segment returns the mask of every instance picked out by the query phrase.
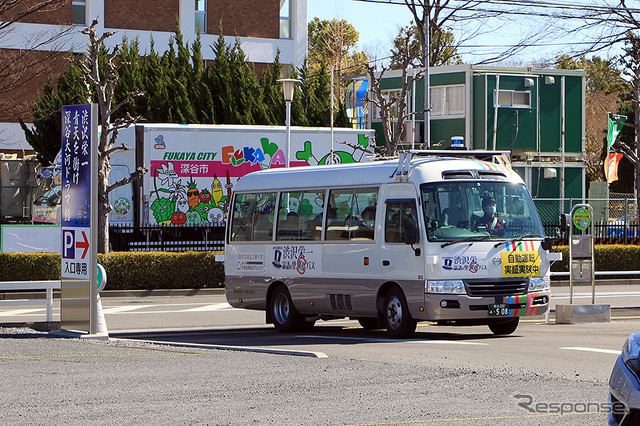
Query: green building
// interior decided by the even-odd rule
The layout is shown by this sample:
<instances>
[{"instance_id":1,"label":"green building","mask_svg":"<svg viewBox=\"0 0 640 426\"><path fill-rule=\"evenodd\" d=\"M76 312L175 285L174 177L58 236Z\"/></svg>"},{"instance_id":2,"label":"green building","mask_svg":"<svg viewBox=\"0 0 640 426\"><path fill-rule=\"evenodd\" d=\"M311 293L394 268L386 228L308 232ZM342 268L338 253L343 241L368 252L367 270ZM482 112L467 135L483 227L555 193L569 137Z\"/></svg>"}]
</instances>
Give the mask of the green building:
<instances>
[{"instance_id":1,"label":"green building","mask_svg":"<svg viewBox=\"0 0 640 426\"><path fill-rule=\"evenodd\" d=\"M410 120L406 125L401 148L411 148L412 138L415 148L450 149L452 137L462 137L465 149L500 150L512 150L513 167L524 179L533 197L540 199L581 199L585 197L586 171L584 162L585 138L585 72L581 70L539 69L529 67L515 68L463 65L430 68L431 137L428 145L423 143L423 113L415 113L415 124ZM409 111L423 111L424 97L424 79L410 86L408 96ZM402 86L401 71L385 72L380 88L390 96L398 95ZM543 222L556 222L562 206L560 202L539 200L538 206ZM377 131L376 139L379 145L385 145L381 122L375 108L369 108L368 125Z\"/></svg>"}]
</instances>

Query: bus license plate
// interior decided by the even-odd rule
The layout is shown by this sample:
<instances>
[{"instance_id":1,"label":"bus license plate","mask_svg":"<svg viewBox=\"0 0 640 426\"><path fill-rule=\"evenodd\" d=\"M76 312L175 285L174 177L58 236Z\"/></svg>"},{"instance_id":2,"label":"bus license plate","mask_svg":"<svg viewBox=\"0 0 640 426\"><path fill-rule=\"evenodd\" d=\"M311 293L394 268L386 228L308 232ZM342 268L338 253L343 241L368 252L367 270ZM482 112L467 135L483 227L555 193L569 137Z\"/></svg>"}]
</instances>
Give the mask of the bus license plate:
<instances>
[{"instance_id":1,"label":"bus license plate","mask_svg":"<svg viewBox=\"0 0 640 426\"><path fill-rule=\"evenodd\" d=\"M488 315L491 316L508 316L509 314L509 309L508 304L492 304L488 305Z\"/></svg>"}]
</instances>

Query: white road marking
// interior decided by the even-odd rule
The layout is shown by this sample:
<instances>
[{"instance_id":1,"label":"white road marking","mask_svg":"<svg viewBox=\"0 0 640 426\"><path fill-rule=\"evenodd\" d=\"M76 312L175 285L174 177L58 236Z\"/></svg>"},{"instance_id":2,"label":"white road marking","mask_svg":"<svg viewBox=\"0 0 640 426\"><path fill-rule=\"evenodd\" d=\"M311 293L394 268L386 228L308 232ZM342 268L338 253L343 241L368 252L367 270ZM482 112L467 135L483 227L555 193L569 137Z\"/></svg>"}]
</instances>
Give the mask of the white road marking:
<instances>
[{"instance_id":1,"label":"white road marking","mask_svg":"<svg viewBox=\"0 0 640 426\"><path fill-rule=\"evenodd\" d=\"M0 311L0 316L13 316L26 315L41 312L43 312L47 309L43 308L39 308L41 309L12 309L11 311L1 312Z\"/></svg>"},{"instance_id":2,"label":"white road marking","mask_svg":"<svg viewBox=\"0 0 640 426\"><path fill-rule=\"evenodd\" d=\"M613 350L596 348L582 347L561 347L558 349L565 350L569 350L580 351L591 352L609 354L619 355L621 352L620 350Z\"/></svg>"},{"instance_id":3,"label":"white road marking","mask_svg":"<svg viewBox=\"0 0 640 426\"><path fill-rule=\"evenodd\" d=\"M631 296L640 296L640 292L596 292L596 297L610 297ZM588 298L592 297L592 292L586 293L574 293L574 298ZM559 294L552 293L551 297L555 299L560 298L569 298L569 293L557 293Z\"/></svg>"},{"instance_id":4,"label":"white road marking","mask_svg":"<svg viewBox=\"0 0 640 426\"><path fill-rule=\"evenodd\" d=\"M212 304L198 307L185 309L177 311L178 312L200 312L217 311L227 309L232 309L232 307L227 303L220 303L216 304Z\"/></svg>"},{"instance_id":5,"label":"white road marking","mask_svg":"<svg viewBox=\"0 0 640 426\"><path fill-rule=\"evenodd\" d=\"M129 305L124 305L126 306L118 306L106 308L103 308L103 313L106 314L115 314L133 311L136 310L148 308L158 306L156 305L137 305L133 306Z\"/></svg>"},{"instance_id":6,"label":"white road marking","mask_svg":"<svg viewBox=\"0 0 640 426\"><path fill-rule=\"evenodd\" d=\"M333 336L311 335L300 335L296 337L309 338L329 339L342 340L355 340L376 343L408 343L431 344L443 344L466 345L489 345L488 343L470 342L443 340L423 340L401 339L388 339L374 338L352 337Z\"/></svg>"}]
</instances>

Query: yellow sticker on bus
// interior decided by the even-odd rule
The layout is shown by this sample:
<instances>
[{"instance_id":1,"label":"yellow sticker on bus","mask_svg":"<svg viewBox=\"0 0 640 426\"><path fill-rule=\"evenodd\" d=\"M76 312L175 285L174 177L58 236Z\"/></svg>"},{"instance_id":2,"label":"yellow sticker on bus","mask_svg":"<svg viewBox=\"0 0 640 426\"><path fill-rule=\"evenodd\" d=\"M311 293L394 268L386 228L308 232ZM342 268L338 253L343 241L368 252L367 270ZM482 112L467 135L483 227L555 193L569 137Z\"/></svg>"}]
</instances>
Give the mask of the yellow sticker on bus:
<instances>
[{"instance_id":1,"label":"yellow sticker on bus","mask_svg":"<svg viewBox=\"0 0 640 426\"><path fill-rule=\"evenodd\" d=\"M540 253L537 251L503 251L501 255L502 257L502 277L535 277L540 276Z\"/></svg>"}]
</instances>

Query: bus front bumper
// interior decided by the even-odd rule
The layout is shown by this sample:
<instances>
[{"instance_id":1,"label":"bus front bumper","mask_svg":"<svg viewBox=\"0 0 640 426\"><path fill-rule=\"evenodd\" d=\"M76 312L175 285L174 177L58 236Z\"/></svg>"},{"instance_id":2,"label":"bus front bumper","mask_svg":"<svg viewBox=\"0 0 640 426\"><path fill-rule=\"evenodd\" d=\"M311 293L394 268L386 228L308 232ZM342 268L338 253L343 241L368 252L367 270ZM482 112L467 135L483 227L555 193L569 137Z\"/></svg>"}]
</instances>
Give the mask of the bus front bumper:
<instances>
[{"instance_id":1,"label":"bus front bumper","mask_svg":"<svg viewBox=\"0 0 640 426\"><path fill-rule=\"evenodd\" d=\"M475 319L494 319L540 315L545 313L549 307L550 291L541 291L509 296L471 297L467 295L441 294L425 294L425 302L426 320L441 321Z\"/></svg>"}]
</instances>

